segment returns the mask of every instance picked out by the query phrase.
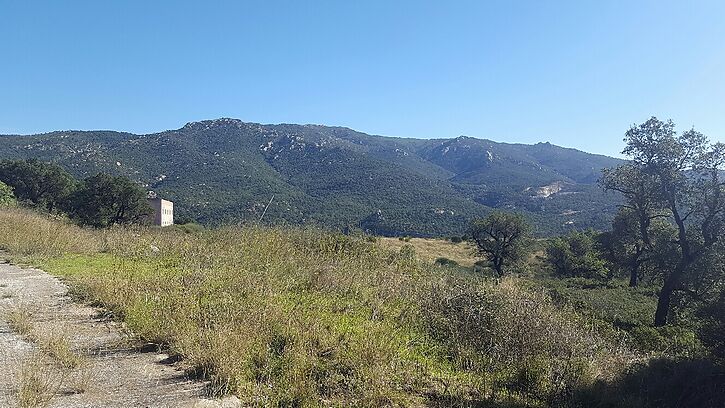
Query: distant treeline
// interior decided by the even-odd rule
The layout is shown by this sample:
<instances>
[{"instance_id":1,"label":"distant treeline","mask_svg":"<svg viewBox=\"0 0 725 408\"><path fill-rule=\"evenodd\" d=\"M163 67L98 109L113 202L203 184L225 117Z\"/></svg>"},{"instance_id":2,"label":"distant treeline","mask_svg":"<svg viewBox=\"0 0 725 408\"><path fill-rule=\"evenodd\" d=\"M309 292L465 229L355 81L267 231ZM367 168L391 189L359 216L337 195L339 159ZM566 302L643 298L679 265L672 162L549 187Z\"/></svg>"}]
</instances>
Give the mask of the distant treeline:
<instances>
[{"instance_id":1,"label":"distant treeline","mask_svg":"<svg viewBox=\"0 0 725 408\"><path fill-rule=\"evenodd\" d=\"M135 223L143 221L153 212L146 199L146 193L140 186L123 176L114 176L103 173L81 180L76 179L57 164L44 162L34 159L0 161L0 205L6 205L15 202L54 213L62 213L79 224L101 228L119 224Z\"/></svg>"}]
</instances>

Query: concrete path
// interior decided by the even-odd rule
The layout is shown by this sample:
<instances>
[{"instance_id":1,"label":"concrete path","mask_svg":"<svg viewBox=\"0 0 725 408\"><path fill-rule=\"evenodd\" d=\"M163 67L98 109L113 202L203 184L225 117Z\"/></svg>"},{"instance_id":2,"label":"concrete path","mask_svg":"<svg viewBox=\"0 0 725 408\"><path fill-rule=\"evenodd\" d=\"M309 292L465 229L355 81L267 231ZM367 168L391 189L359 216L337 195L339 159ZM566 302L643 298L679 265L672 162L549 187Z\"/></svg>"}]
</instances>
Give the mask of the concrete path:
<instances>
[{"instance_id":1,"label":"concrete path","mask_svg":"<svg viewBox=\"0 0 725 408\"><path fill-rule=\"evenodd\" d=\"M177 363L171 362L168 355L155 352L141 352L131 346L121 324L108 320L99 309L73 303L68 296L68 287L56 278L38 269L24 268L0 262L0 406L20 406L21 386L45 395L40 406L58 407L239 407L238 400L233 397L222 400L204 399L205 382L188 379ZM73 352L81 356L81 363L75 368L60 367L42 344L50 339L66 339ZM13 313L30 313L29 319L34 334L22 336L12 329L9 322Z\"/></svg>"}]
</instances>

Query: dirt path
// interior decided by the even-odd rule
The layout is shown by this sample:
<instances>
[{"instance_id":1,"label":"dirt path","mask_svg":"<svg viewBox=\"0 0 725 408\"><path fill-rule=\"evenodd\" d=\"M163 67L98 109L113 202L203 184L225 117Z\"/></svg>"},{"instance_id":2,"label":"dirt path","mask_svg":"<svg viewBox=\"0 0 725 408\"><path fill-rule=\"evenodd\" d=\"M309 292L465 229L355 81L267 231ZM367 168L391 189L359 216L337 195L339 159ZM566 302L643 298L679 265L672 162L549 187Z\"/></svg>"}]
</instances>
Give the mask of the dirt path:
<instances>
[{"instance_id":1,"label":"dirt path","mask_svg":"<svg viewBox=\"0 0 725 408\"><path fill-rule=\"evenodd\" d=\"M168 355L155 352L141 352L129 346L122 325L101 317L98 309L73 303L67 295L68 287L56 278L38 269L26 269L0 262L0 406L19 406L23 398L38 396L42 406L55 407L235 407L240 405L236 399L213 400L204 398L205 383L188 379L177 363L171 362ZM18 321L29 324L31 334L18 335ZM23 395L21 388L30 391ZM64 366L63 361L72 362Z\"/></svg>"}]
</instances>

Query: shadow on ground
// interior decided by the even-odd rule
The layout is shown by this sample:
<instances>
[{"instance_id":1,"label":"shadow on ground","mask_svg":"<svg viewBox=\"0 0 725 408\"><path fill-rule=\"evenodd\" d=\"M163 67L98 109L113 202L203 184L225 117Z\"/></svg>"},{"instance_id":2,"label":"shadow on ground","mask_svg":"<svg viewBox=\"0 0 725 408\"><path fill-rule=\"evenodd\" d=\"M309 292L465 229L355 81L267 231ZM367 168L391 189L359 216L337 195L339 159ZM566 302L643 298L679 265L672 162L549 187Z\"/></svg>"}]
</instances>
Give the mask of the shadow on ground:
<instances>
[{"instance_id":1,"label":"shadow on ground","mask_svg":"<svg viewBox=\"0 0 725 408\"><path fill-rule=\"evenodd\" d=\"M599 383L588 389L581 391L578 406L598 408L631 407L684 408L725 408L725 367L718 365L712 361L703 359L692 360L660 358L644 364L637 365L621 378L613 383Z\"/></svg>"}]
</instances>

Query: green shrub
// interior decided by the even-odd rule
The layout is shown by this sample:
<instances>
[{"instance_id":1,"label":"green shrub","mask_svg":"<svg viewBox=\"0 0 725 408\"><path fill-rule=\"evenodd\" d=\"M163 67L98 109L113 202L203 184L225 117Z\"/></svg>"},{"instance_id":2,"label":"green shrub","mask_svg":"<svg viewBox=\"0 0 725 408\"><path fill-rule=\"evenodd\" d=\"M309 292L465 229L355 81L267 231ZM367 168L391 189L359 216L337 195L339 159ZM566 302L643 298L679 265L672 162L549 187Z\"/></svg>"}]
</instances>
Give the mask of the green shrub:
<instances>
[{"instance_id":1,"label":"green shrub","mask_svg":"<svg viewBox=\"0 0 725 408\"><path fill-rule=\"evenodd\" d=\"M693 331L684 328L673 326L666 326L657 328L650 326L638 326L628 331L632 339L632 344L639 349L645 352L653 351L666 352L670 355L690 356L699 354L703 347Z\"/></svg>"},{"instance_id":2,"label":"green shrub","mask_svg":"<svg viewBox=\"0 0 725 408\"><path fill-rule=\"evenodd\" d=\"M512 390L539 401L545 401L555 406L562 406L564 401L569 401L578 389L592 384L602 369L612 375L628 363L629 355L594 332L582 328L594 325L571 310L557 310L546 295L523 290L509 277L496 286L473 281L459 280L444 286L434 286L426 295L424 311L432 335L443 342L454 364L493 380L493 388L489 392Z\"/></svg>"},{"instance_id":3,"label":"green shrub","mask_svg":"<svg viewBox=\"0 0 725 408\"><path fill-rule=\"evenodd\" d=\"M547 261L556 275L566 277L579 277L603 279L608 277L609 271L606 263L597 245L596 236L596 232L590 230L586 231L574 231L565 236L555 238L550 241L546 248L546 253Z\"/></svg>"},{"instance_id":4,"label":"green shrub","mask_svg":"<svg viewBox=\"0 0 725 408\"><path fill-rule=\"evenodd\" d=\"M416 253L415 248L413 245L409 244L405 244L400 248L399 253L399 258L407 262L414 262L416 259Z\"/></svg>"},{"instance_id":5,"label":"green shrub","mask_svg":"<svg viewBox=\"0 0 725 408\"><path fill-rule=\"evenodd\" d=\"M578 402L577 406L611 408L721 408L725 399L725 369L709 361L700 359L659 358L641 362L630 367L624 375L612 382L597 382L593 387L581 389L577 396Z\"/></svg>"},{"instance_id":6,"label":"green shrub","mask_svg":"<svg viewBox=\"0 0 725 408\"><path fill-rule=\"evenodd\" d=\"M725 365L725 289L711 302L706 304L700 311L699 315L703 320L700 330L700 335L703 342L713 356Z\"/></svg>"},{"instance_id":7,"label":"green shrub","mask_svg":"<svg viewBox=\"0 0 725 408\"><path fill-rule=\"evenodd\" d=\"M16 201L13 193L13 189L9 186L0 181L0 208L4 207L8 207L14 205Z\"/></svg>"}]
</instances>

